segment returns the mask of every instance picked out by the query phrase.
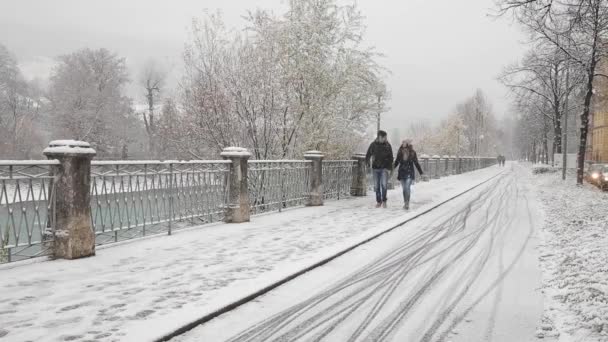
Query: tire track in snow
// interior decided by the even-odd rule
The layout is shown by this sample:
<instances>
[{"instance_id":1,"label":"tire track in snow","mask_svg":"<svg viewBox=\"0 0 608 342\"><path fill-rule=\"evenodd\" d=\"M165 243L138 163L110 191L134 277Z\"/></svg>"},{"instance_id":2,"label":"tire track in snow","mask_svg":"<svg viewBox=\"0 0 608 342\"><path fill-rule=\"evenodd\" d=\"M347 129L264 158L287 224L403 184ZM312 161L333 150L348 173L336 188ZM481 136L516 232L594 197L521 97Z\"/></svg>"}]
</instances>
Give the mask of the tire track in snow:
<instances>
[{"instance_id":1,"label":"tire track in snow","mask_svg":"<svg viewBox=\"0 0 608 342\"><path fill-rule=\"evenodd\" d=\"M423 233L375 261L367 265L345 280L313 297L286 310L246 330L229 340L233 342L256 341L320 341L328 336L348 320L355 319L365 311L358 327L349 337L348 341L370 340L381 341L389 339L396 331L408 313L427 292L463 257L479 244L479 240L487 232L491 232L490 243L481 249L477 264L462 275L465 285L427 332L422 341L430 341L444 321L467 293L480 274L486 264L501 226L508 226L509 213L500 212L507 198L513 195L512 186L515 182L512 173L500 182L494 181L469 202L462 210L448 211L442 217L439 224L430 226ZM411 272L430 262L434 262L436 266L428 270L424 280L418 288L400 299L400 303L393 313L379 322L377 318ZM477 227L468 227L470 215L478 212L485 206L485 216L482 224L476 223ZM438 252L436 247L449 241L454 239ZM451 261L443 263L449 254ZM468 229L473 230L467 234L462 233ZM458 233L464 236L453 239Z\"/></svg>"}]
</instances>

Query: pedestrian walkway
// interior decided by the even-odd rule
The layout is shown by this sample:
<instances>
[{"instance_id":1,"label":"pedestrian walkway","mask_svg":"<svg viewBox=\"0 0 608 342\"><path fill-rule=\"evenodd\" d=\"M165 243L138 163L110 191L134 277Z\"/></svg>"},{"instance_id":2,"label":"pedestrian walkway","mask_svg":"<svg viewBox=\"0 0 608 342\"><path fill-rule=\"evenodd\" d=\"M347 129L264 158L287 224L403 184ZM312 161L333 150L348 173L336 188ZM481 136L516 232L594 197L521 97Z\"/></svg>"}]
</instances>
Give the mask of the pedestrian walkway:
<instances>
[{"instance_id":1,"label":"pedestrian walkway","mask_svg":"<svg viewBox=\"0 0 608 342\"><path fill-rule=\"evenodd\" d=\"M457 194L503 171L495 166L487 169L417 184L413 188L412 211L403 212L400 189L390 192L388 209L375 209L372 194L365 198L355 198L328 202L322 207L300 208L253 217L252 222L243 224L216 224L180 231L171 236L161 236L129 242L98 250L95 257L71 261L64 260L48 261L21 265L13 264L0 267L0 341L148 341L168 333L185 324L332 254L381 231L398 222Z\"/></svg>"}]
</instances>

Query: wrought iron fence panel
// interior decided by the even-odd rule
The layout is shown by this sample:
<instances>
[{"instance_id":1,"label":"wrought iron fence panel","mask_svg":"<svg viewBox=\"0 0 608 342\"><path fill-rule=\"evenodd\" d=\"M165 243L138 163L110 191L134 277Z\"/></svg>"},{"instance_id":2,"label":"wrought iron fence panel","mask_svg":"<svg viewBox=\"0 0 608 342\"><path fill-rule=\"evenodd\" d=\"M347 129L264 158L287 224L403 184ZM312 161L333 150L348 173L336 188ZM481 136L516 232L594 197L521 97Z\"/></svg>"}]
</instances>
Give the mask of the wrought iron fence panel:
<instances>
[{"instance_id":1,"label":"wrought iron fence panel","mask_svg":"<svg viewBox=\"0 0 608 342\"><path fill-rule=\"evenodd\" d=\"M230 161L149 162L129 162L93 161L91 168L91 217L96 236L96 244L104 244L153 234L168 233L175 229L222 220L227 197L229 165Z\"/></svg>"},{"instance_id":2,"label":"wrought iron fence panel","mask_svg":"<svg viewBox=\"0 0 608 342\"><path fill-rule=\"evenodd\" d=\"M323 161L322 166L322 172L324 192L324 199L338 199L350 196L350 191L353 179L354 169L356 166L356 161L352 160L332 160L328 161Z\"/></svg>"},{"instance_id":3,"label":"wrought iron fence panel","mask_svg":"<svg viewBox=\"0 0 608 342\"><path fill-rule=\"evenodd\" d=\"M53 167L60 163L55 160L44 160L40 161L0 161L0 263L12 262L50 254L54 235L55 201L55 185L53 179Z\"/></svg>"},{"instance_id":4,"label":"wrought iron fence panel","mask_svg":"<svg viewBox=\"0 0 608 342\"><path fill-rule=\"evenodd\" d=\"M285 208L296 206L304 205L309 195L311 161L269 161L253 160L248 162L248 177L250 206L252 214L257 214L272 211L280 211Z\"/></svg>"}]
</instances>

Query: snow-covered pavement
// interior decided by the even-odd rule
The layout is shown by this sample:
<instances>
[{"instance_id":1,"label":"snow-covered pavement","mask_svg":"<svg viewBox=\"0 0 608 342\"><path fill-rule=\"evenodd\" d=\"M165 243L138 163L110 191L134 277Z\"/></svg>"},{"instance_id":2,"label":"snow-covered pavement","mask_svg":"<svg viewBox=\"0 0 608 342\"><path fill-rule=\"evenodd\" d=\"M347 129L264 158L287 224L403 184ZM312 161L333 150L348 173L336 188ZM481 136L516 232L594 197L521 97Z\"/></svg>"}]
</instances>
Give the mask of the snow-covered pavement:
<instances>
[{"instance_id":1,"label":"snow-covered pavement","mask_svg":"<svg viewBox=\"0 0 608 342\"><path fill-rule=\"evenodd\" d=\"M165 334L216 309L351 245L497 174L502 169L491 168L414 185L413 209L409 214L402 211L399 190L391 192L389 209L373 209L372 197L327 202L324 207L294 209L280 213L257 216L250 223L234 225L215 224L177 232L171 236L160 236L100 249L95 257L72 261L59 260L20 265L3 265L0 271L0 341L149 341ZM417 227L413 232L423 234L424 229ZM443 224L441 230L448 229L449 225ZM466 279L473 276L467 272Z\"/></svg>"},{"instance_id":2,"label":"snow-covered pavement","mask_svg":"<svg viewBox=\"0 0 608 342\"><path fill-rule=\"evenodd\" d=\"M547 214L542 236L541 253L541 265L543 269L543 289L545 293L545 315L544 319L545 335L554 337L561 342L580 341L591 342L608 342L608 192L603 192L593 186L586 184L581 187L575 185L574 175L570 175L566 182L561 180L561 174L545 174L534 177L538 195L545 207Z\"/></svg>"},{"instance_id":3,"label":"snow-covered pavement","mask_svg":"<svg viewBox=\"0 0 608 342\"><path fill-rule=\"evenodd\" d=\"M529 171L515 166L510 172L480 188L407 224L402 227L335 260L233 311L196 328L174 340L179 342L202 341L259 342L282 341L449 341L455 342L488 341L523 342L537 340L543 309L542 295L539 288L541 281L537 250L538 232L542 223L542 215L530 181Z\"/></svg>"}]
</instances>

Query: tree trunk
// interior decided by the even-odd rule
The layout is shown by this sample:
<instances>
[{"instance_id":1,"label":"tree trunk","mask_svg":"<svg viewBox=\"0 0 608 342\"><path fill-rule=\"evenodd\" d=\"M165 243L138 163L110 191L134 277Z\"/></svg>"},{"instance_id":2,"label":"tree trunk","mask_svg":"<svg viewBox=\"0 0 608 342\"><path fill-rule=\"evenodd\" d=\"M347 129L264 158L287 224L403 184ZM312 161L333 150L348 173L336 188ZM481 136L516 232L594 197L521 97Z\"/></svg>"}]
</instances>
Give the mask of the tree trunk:
<instances>
[{"instance_id":1,"label":"tree trunk","mask_svg":"<svg viewBox=\"0 0 608 342\"><path fill-rule=\"evenodd\" d=\"M554 126L554 145L553 149L554 153L562 154L562 143L561 139L562 135L561 118L555 121Z\"/></svg>"},{"instance_id":2,"label":"tree trunk","mask_svg":"<svg viewBox=\"0 0 608 342\"><path fill-rule=\"evenodd\" d=\"M595 64L593 61L588 74L587 89L585 97L583 110L580 116L581 122L580 134L579 149L577 159L577 184L581 185L583 184L584 166L587 143L587 140L589 117L591 100L593 95L593 84L595 69Z\"/></svg>"}]
</instances>

